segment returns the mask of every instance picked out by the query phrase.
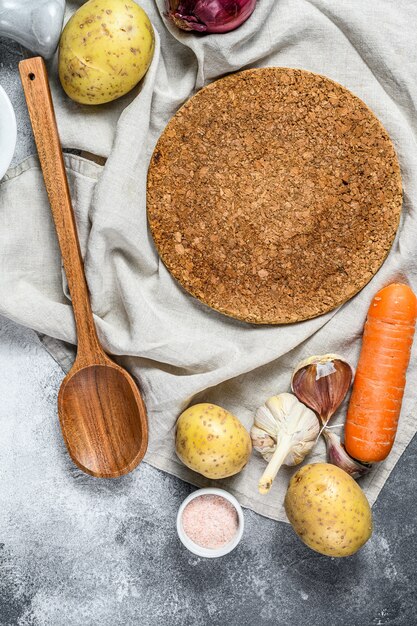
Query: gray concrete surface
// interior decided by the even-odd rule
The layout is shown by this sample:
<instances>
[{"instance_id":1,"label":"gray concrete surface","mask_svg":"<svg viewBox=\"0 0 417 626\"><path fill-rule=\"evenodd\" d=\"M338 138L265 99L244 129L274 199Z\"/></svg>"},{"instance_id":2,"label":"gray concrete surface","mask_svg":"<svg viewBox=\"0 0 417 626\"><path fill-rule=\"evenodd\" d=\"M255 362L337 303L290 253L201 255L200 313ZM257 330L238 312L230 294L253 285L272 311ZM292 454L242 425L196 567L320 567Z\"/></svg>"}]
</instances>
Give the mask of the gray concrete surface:
<instances>
[{"instance_id":1,"label":"gray concrete surface","mask_svg":"<svg viewBox=\"0 0 417 626\"><path fill-rule=\"evenodd\" d=\"M374 509L375 534L362 551L348 559L329 559L304 548L288 525L276 523L245 510L246 528L244 539L236 551L221 560L202 560L184 551L175 534L175 513L191 487L144 464L128 477L114 481L101 481L85 476L72 465L61 439L56 412L57 393L63 373L42 347L35 333L2 318L0 322L0 626L173 626L216 625L243 626L412 626L417 623L417 522L417 441L415 437L387 482ZM20 47L0 39L0 82L11 98L16 109L19 134L15 163L31 153L34 149L17 73L17 63L24 53ZM69 496L62 497L62 485Z\"/></svg>"}]
</instances>

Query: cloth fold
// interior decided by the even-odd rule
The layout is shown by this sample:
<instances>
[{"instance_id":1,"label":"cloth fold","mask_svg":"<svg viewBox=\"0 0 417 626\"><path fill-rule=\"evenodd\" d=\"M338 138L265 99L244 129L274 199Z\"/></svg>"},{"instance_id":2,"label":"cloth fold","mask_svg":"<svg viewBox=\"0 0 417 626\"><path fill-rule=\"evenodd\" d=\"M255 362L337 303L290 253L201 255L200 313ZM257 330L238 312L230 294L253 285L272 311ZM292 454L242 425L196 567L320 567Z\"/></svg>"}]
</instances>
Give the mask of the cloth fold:
<instances>
[{"instance_id":1,"label":"cloth fold","mask_svg":"<svg viewBox=\"0 0 417 626\"><path fill-rule=\"evenodd\" d=\"M67 99L56 79L56 59L49 69L60 134L64 148L78 148L108 159L104 167L75 155L65 155L65 159L97 330L105 348L138 379L148 408L150 439L146 462L199 486L211 483L184 467L174 455L174 426L179 413L192 402L208 401L226 407L250 427L255 409L269 396L289 389L291 373L298 361L313 354L339 352L355 365L359 353L361 333L370 301L377 289L394 280L406 280L417 291L416 247L417 225L417 130L415 121L417 56L414 29L417 7L404 0L393 3L388 0L348 0L337 5L326 0L260 0L252 17L239 30L223 35L198 36L180 31L165 21L163 0L140 0L158 33L155 55L145 79L132 93L113 103L99 107L81 106ZM257 327L222 316L188 295L167 271L157 255L146 222L146 176L152 149L166 124L182 103L203 85L231 71L268 65L297 67L325 74L360 96L378 116L393 139L400 161L404 186L404 205L400 230L389 257L371 283L340 309L307 322L279 327ZM0 313L39 332L46 347L67 371L74 357L75 327L52 220L37 157L31 157L7 173L0 186ZM265 462L255 453L242 473L220 483L236 494L242 504L266 516L285 521L283 500L291 469L282 469L268 497L257 494L257 483ZM414 347L396 443L389 459L360 481L372 504L415 431L413 388L417 386L417 370ZM307 461L312 462L325 459L323 442L319 442ZM346 402L334 422L343 422ZM69 15L80 3L68 2Z\"/></svg>"}]
</instances>

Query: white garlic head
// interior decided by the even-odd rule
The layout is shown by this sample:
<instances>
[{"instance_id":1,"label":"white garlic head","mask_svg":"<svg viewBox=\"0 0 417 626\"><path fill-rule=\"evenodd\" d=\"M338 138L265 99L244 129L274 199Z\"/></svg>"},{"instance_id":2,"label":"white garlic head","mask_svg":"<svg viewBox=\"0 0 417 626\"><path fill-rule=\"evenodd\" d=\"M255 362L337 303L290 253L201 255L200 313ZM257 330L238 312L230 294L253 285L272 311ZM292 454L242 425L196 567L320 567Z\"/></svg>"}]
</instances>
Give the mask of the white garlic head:
<instances>
[{"instance_id":1,"label":"white garlic head","mask_svg":"<svg viewBox=\"0 0 417 626\"><path fill-rule=\"evenodd\" d=\"M268 463L279 445L284 445L287 453L283 460L283 464L291 466L299 464L311 450L316 442L320 428L318 419L314 412L299 401L294 394L282 393L268 399L256 412L254 424L251 430L251 435L254 448L260 453Z\"/></svg>"}]
</instances>

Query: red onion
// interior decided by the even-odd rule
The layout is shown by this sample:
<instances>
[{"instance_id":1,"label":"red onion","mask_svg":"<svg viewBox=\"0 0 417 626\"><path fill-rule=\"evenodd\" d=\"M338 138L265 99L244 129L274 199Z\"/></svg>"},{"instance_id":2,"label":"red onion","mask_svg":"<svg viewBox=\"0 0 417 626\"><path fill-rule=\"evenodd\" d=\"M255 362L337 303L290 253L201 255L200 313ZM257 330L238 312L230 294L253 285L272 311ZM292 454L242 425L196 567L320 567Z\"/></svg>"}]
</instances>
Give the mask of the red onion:
<instances>
[{"instance_id":1,"label":"red onion","mask_svg":"<svg viewBox=\"0 0 417 626\"><path fill-rule=\"evenodd\" d=\"M168 15L178 28L188 31L192 30L204 33L222 33L230 31L238 27L249 18L255 8L256 0L166 0Z\"/></svg>"}]
</instances>

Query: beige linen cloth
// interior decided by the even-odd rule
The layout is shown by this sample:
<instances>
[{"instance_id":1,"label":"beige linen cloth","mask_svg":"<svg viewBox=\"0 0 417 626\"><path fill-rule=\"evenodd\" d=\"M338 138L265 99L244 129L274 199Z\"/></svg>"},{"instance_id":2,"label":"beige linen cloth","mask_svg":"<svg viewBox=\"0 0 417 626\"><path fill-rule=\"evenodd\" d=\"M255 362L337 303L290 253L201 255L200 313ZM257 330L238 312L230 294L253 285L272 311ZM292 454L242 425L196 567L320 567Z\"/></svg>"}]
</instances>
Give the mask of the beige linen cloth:
<instances>
[{"instance_id":1,"label":"beige linen cloth","mask_svg":"<svg viewBox=\"0 0 417 626\"><path fill-rule=\"evenodd\" d=\"M153 22L157 36L155 55L146 79L129 96L103 107L84 107L67 100L50 69L61 140L64 147L84 150L108 158L104 168L78 156L68 155L66 161L93 310L100 339L108 351L137 378L144 394L149 413L150 439L146 462L199 486L211 483L180 464L174 453L174 428L177 415L191 403L206 401L216 403L235 413L249 430L256 407L269 396L289 389L291 373L298 361L313 354L339 352L356 366L364 320L371 298L379 288L394 280L407 280L417 292L417 56L415 38L417 3L407 0L343 0L260 0L251 19L233 33L202 37L180 32L165 21L163 0L140 0ZM404 186L404 204L401 227L388 259L371 283L341 309L307 322L281 327L258 327L225 318L188 295L166 270L155 251L146 220L146 174L152 150L165 125L182 103L206 83L240 68L269 66L299 67L321 73L343 84L364 100L377 115L393 138L400 161ZM44 343L66 370L75 356L70 344L76 344L74 321L43 181L36 156L9 171L0 188L0 313L43 334ZM259 496L256 484L265 464L257 453L240 475L220 482L246 506L273 519L285 520L283 500L291 469L282 469L269 495ZM388 459L360 482L372 503L415 432L417 421L415 398L417 367L412 357L396 444ZM324 460L324 445L320 441L309 461ZM345 405L334 422L343 421ZM69 14L81 3L69 3Z\"/></svg>"}]
</instances>

